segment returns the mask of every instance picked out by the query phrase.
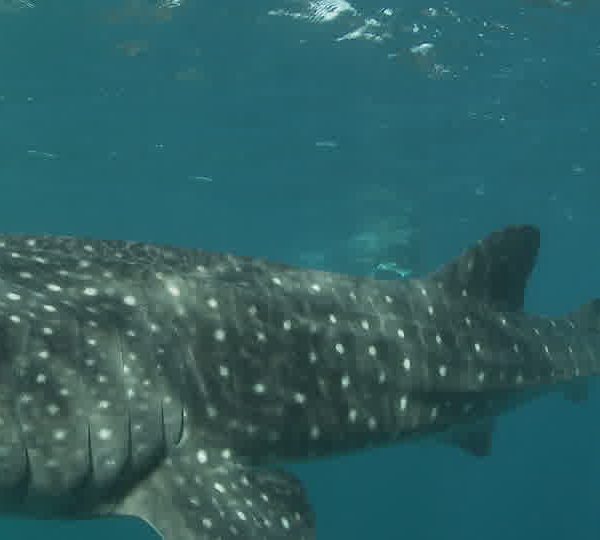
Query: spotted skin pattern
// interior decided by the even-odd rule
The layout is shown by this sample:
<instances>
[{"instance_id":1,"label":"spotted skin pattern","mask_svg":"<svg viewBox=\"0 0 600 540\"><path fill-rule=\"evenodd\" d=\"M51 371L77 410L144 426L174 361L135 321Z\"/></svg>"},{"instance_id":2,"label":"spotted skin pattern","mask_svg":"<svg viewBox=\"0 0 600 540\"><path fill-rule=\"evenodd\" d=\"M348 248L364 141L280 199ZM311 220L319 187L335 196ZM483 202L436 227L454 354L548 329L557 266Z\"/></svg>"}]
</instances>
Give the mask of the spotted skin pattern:
<instances>
[{"instance_id":1,"label":"spotted skin pattern","mask_svg":"<svg viewBox=\"0 0 600 540\"><path fill-rule=\"evenodd\" d=\"M38 518L90 517L109 514L133 515L146 520L167 540L314 539L314 516L298 481L276 467L280 462L323 456L429 435L450 434L452 442L476 454L486 454L494 417L524 400L600 372L597 302L569 317L555 320L522 313L524 289L538 252L539 232L525 225L496 232L427 279L389 282L300 269L247 258L142 244L57 237L0 237L0 512Z\"/></svg>"}]
</instances>

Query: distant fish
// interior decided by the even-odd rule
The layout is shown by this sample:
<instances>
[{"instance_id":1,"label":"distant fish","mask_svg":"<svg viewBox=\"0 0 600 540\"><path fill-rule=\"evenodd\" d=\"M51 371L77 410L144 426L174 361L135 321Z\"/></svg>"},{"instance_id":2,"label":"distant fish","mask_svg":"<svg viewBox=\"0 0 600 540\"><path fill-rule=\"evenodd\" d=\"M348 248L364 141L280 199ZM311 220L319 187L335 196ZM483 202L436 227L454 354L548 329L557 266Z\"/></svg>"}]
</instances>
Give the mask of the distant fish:
<instances>
[{"instance_id":1,"label":"distant fish","mask_svg":"<svg viewBox=\"0 0 600 540\"><path fill-rule=\"evenodd\" d=\"M193 175L188 177L191 180L193 180L197 182L209 183L213 182L213 178L208 176L203 176Z\"/></svg>"},{"instance_id":2,"label":"distant fish","mask_svg":"<svg viewBox=\"0 0 600 540\"><path fill-rule=\"evenodd\" d=\"M43 237L0 237L0 508L3 513L42 518L79 518L110 514L138 516L151 524L166 540L315 539L315 519L299 482L287 473L263 465L387 444L425 435L438 435L478 456L490 453L494 417L541 392L577 384L600 372L600 301L594 301L563 320L529 316L522 312L525 285L536 260L540 235L534 227L520 226L495 233L438 272L422 280L381 281L299 269L253 259L135 243Z\"/></svg>"},{"instance_id":3,"label":"distant fish","mask_svg":"<svg viewBox=\"0 0 600 540\"><path fill-rule=\"evenodd\" d=\"M27 155L36 158L47 159L51 160L59 158L57 154L48 152L31 149L27 151Z\"/></svg>"}]
</instances>

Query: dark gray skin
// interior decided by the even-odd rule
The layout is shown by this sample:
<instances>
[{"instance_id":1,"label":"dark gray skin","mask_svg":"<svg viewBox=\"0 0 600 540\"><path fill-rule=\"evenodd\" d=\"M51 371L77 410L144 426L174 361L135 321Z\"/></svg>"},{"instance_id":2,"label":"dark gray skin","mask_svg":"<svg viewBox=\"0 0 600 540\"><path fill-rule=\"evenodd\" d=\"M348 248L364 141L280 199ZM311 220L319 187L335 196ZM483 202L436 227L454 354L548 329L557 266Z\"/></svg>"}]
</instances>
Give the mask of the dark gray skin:
<instances>
[{"instance_id":1,"label":"dark gray skin","mask_svg":"<svg viewBox=\"0 0 600 540\"><path fill-rule=\"evenodd\" d=\"M77 518L111 514L133 515L148 521L166 540L269 539L312 539L316 535L313 515L299 482L271 464L328 455L437 434L477 455L489 454L493 420L498 414L537 395L598 374L600 368L597 302L564 319L554 320L522 314L524 288L537 256L539 232L525 225L495 233L438 272L423 280L381 281L299 269L247 258L131 243L42 237L0 237L0 508L4 513L43 518Z\"/></svg>"}]
</instances>

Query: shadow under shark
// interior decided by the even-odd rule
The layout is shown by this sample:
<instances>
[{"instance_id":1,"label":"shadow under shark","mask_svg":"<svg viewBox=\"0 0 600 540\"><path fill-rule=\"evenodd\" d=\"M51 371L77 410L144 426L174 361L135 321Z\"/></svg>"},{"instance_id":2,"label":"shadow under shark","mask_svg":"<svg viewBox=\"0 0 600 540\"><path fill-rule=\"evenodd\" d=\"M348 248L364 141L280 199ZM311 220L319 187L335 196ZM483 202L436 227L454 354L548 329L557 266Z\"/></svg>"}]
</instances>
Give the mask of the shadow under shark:
<instances>
[{"instance_id":1,"label":"shadow under shark","mask_svg":"<svg viewBox=\"0 0 600 540\"><path fill-rule=\"evenodd\" d=\"M539 243L538 229L518 225L493 234L433 275L421 280L381 281L299 269L248 258L134 243L43 237L0 237L0 512L35 518L85 518L111 514L136 516L147 521L167 540L314 539L315 519L298 480L276 468L278 462L316 457L430 435L442 436L478 456L489 453L495 416L543 392L570 386L600 372L599 302L594 301L566 318L552 319L523 314L524 287L536 260Z\"/></svg>"}]
</instances>

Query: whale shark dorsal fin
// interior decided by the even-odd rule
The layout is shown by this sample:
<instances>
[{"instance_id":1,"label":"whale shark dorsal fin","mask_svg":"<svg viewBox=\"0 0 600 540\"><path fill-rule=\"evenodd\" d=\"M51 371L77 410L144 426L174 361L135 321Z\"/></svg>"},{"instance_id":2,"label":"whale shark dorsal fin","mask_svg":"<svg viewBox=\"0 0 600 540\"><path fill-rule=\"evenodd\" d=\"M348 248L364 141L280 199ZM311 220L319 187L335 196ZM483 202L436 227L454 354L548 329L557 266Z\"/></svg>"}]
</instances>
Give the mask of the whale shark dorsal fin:
<instances>
[{"instance_id":1,"label":"whale shark dorsal fin","mask_svg":"<svg viewBox=\"0 0 600 540\"><path fill-rule=\"evenodd\" d=\"M528 279L534 267L539 247L540 237L539 230L534 226L512 226L500 231L493 233L468 250L459 257L430 276L429 279L434 281L449 294L468 296L484 302L499 311L519 311L523 308L525 287Z\"/></svg>"}]
</instances>

